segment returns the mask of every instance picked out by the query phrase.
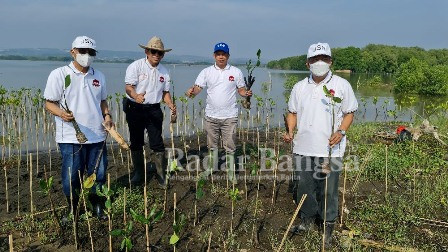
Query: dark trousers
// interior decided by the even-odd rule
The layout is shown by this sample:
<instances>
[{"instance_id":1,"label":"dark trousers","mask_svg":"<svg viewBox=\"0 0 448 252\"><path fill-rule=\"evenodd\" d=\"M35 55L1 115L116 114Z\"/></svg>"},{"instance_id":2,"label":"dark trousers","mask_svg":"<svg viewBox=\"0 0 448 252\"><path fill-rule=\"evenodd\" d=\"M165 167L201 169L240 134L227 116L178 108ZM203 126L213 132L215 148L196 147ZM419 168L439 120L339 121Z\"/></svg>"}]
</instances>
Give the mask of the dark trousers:
<instances>
[{"instance_id":1,"label":"dark trousers","mask_svg":"<svg viewBox=\"0 0 448 252\"><path fill-rule=\"evenodd\" d=\"M294 200L298 203L303 195L307 193L307 197L300 210L300 218L311 218L316 217L323 221L324 220L325 198L325 190L326 182L325 175L321 174L324 157L311 157L294 154L295 169L293 179L294 185L293 196ZM326 221L331 222L336 220L338 216L338 183L340 172L342 168L342 158L332 158L331 167L331 171L327 176L327 191L326 214Z\"/></svg>"},{"instance_id":2,"label":"dark trousers","mask_svg":"<svg viewBox=\"0 0 448 252\"><path fill-rule=\"evenodd\" d=\"M126 114L126 118L130 134L130 140L131 144L130 147L131 151L143 150L144 142L144 133L146 128L148 134L149 144L150 149L156 152L164 152L165 148L161 134L162 132L163 114L159 104L139 104L127 99L127 101L123 103L123 109Z\"/></svg>"}]
</instances>

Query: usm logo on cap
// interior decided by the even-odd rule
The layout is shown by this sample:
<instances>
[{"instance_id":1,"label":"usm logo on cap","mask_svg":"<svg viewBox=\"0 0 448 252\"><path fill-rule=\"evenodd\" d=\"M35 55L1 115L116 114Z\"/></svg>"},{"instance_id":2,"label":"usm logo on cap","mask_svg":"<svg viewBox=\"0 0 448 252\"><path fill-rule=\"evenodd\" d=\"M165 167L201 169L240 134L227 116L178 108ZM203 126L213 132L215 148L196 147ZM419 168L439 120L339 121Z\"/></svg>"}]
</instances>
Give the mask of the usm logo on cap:
<instances>
[{"instance_id":1,"label":"usm logo on cap","mask_svg":"<svg viewBox=\"0 0 448 252\"><path fill-rule=\"evenodd\" d=\"M322 50L326 50L326 47L322 45L318 44L320 45L318 45L314 48L314 52L317 51Z\"/></svg>"},{"instance_id":2,"label":"usm logo on cap","mask_svg":"<svg viewBox=\"0 0 448 252\"><path fill-rule=\"evenodd\" d=\"M89 44L93 46L94 45L92 41L90 39L86 38L84 39L83 39L81 43L84 44Z\"/></svg>"}]
</instances>

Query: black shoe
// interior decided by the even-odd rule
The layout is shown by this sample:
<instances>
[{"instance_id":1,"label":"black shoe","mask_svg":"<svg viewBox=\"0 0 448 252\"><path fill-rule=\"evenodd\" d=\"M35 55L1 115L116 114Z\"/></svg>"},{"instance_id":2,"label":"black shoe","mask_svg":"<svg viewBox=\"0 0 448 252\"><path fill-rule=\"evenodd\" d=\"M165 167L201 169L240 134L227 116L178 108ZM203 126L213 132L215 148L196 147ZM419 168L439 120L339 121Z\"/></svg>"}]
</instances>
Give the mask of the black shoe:
<instances>
[{"instance_id":1,"label":"black shoe","mask_svg":"<svg viewBox=\"0 0 448 252\"><path fill-rule=\"evenodd\" d=\"M324 239L325 249L327 249L331 248L332 234L334 229L335 223L336 222L326 222L325 225L325 230Z\"/></svg>"},{"instance_id":2,"label":"black shoe","mask_svg":"<svg viewBox=\"0 0 448 252\"><path fill-rule=\"evenodd\" d=\"M92 214L95 218L96 217L101 220L105 220L107 217L104 213L105 202L104 202L103 198L93 193L89 195L89 200L92 205Z\"/></svg>"},{"instance_id":3,"label":"black shoe","mask_svg":"<svg viewBox=\"0 0 448 252\"><path fill-rule=\"evenodd\" d=\"M307 217L302 219L300 224L292 227L290 231L290 232L294 234L298 234L301 232L307 232L313 230L313 226L314 218L312 217Z\"/></svg>"}]
</instances>

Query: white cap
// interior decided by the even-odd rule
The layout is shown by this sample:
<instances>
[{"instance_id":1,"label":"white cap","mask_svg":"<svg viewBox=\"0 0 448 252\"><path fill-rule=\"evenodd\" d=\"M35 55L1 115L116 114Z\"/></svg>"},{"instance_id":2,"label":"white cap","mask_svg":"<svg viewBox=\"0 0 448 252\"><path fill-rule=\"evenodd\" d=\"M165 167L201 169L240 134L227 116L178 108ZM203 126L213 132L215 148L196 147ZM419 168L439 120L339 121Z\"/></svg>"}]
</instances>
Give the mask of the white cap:
<instances>
[{"instance_id":1,"label":"white cap","mask_svg":"<svg viewBox=\"0 0 448 252\"><path fill-rule=\"evenodd\" d=\"M308 50L307 59L318 55L326 55L331 57L331 51L330 47L328 43L323 43L319 42L319 43L311 45Z\"/></svg>"},{"instance_id":2,"label":"white cap","mask_svg":"<svg viewBox=\"0 0 448 252\"><path fill-rule=\"evenodd\" d=\"M75 48L85 48L96 49L96 44L95 40L92 39L86 36L79 36L77 37L76 37L72 44L72 49Z\"/></svg>"}]
</instances>

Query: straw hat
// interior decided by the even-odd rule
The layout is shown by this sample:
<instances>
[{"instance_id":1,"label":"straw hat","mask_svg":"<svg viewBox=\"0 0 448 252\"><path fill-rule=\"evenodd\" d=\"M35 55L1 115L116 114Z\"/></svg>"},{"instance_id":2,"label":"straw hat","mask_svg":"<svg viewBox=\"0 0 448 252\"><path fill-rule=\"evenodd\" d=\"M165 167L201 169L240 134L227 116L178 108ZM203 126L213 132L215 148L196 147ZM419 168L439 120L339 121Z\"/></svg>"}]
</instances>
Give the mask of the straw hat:
<instances>
[{"instance_id":1,"label":"straw hat","mask_svg":"<svg viewBox=\"0 0 448 252\"><path fill-rule=\"evenodd\" d=\"M160 37L154 36L148 42L146 46L141 44L139 44L140 47L144 49L152 49L160 51L167 52L171 51L173 49L166 49L165 50L164 45Z\"/></svg>"}]
</instances>

